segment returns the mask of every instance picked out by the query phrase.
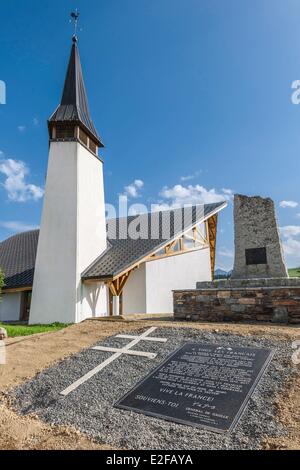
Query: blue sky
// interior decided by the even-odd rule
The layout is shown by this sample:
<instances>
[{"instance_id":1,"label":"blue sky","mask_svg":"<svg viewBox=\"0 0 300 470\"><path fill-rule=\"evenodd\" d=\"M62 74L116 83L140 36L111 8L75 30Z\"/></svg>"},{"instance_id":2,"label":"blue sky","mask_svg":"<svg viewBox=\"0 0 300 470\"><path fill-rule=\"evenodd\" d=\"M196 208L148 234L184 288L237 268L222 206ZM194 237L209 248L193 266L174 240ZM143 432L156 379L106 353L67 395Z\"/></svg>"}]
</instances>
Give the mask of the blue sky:
<instances>
[{"instance_id":1,"label":"blue sky","mask_svg":"<svg viewBox=\"0 0 300 470\"><path fill-rule=\"evenodd\" d=\"M0 107L0 241L17 231L39 225L48 153L47 119L59 103L71 44L72 27L69 23L69 12L77 7L81 13L80 51L93 120L107 148L102 153L105 164L105 188L107 201L116 205L119 193L130 193L130 202L168 205L189 200L200 202L226 197L230 199L231 191L252 195L270 196L274 198L289 266L300 265L300 200L299 181L300 159L300 107L291 103L291 83L300 78L300 2L295 0L86 0L0 0L1 12L0 45L0 79L7 84L7 104ZM218 245L218 266L228 268L232 265L233 243L232 206L231 202L220 218ZM134 191L131 183L139 181Z\"/></svg>"}]
</instances>

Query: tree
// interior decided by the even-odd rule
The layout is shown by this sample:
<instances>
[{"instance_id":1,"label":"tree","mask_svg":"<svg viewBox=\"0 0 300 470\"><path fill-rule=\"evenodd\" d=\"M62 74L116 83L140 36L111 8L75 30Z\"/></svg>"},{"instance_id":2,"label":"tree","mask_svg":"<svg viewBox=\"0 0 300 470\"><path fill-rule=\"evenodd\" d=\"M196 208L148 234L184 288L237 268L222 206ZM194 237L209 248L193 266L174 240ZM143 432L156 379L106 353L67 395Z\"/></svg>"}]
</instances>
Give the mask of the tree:
<instances>
[{"instance_id":1,"label":"tree","mask_svg":"<svg viewBox=\"0 0 300 470\"><path fill-rule=\"evenodd\" d=\"M1 293L2 289L4 286L4 275L2 271L1 270L0 268L0 301L1 299Z\"/></svg>"}]
</instances>

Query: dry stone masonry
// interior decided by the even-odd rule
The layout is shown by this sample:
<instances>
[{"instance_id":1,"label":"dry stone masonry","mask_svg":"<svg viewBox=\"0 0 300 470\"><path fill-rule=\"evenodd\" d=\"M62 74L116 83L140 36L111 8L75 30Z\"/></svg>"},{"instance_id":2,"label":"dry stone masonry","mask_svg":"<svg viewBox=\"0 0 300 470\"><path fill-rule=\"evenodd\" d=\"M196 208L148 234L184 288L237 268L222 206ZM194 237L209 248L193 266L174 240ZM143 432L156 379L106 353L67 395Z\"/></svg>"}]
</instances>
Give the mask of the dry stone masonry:
<instances>
[{"instance_id":1,"label":"dry stone masonry","mask_svg":"<svg viewBox=\"0 0 300 470\"><path fill-rule=\"evenodd\" d=\"M242 195L235 195L234 200L235 253L235 260L232 278L236 279L269 278L288 277L287 269L284 262L278 227L276 219L274 203L270 198L254 197L249 197Z\"/></svg>"},{"instance_id":2,"label":"dry stone masonry","mask_svg":"<svg viewBox=\"0 0 300 470\"><path fill-rule=\"evenodd\" d=\"M229 321L250 323L253 322L267 322L289 324L300 324L300 279L269 279L248 281L242 280L220 281L197 283L197 289L193 290L174 291L174 316L175 320L182 320L216 322Z\"/></svg>"}]
</instances>

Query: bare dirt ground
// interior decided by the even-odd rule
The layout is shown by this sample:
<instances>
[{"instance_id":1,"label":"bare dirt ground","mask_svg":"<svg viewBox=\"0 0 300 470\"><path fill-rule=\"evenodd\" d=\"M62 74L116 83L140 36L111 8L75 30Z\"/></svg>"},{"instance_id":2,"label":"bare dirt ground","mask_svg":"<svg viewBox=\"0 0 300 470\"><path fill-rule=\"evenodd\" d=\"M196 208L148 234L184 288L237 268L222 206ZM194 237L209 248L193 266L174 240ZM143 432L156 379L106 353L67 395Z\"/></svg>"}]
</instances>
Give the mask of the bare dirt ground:
<instances>
[{"instance_id":1,"label":"bare dirt ground","mask_svg":"<svg viewBox=\"0 0 300 470\"><path fill-rule=\"evenodd\" d=\"M74 429L48 425L43 423L34 416L20 416L12 409L7 392L9 388L13 387L34 376L39 372L70 355L90 346L98 341L123 331L129 332L139 328L147 328L152 325L163 327L197 328L210 331L223 331L248 336L257 335L271 338L284 339L291 342L300 338L300 328L269 325L212 324L200 323L160 321L158 318L145 320L135 317L134 321L98 321L94 320L71 326L58 332L42 334L21 338L13 338L6 340L7 350L7 364L0 367L0 449L97 449L107 449L109 447L97 444ZM266 449L300 449L300 365L299 375L293 382L287 384L283 397L279 397L277 402L278 418L290 431L289 437L284 438L267 440L265 444Z\"/></svg>"}]
</instances>

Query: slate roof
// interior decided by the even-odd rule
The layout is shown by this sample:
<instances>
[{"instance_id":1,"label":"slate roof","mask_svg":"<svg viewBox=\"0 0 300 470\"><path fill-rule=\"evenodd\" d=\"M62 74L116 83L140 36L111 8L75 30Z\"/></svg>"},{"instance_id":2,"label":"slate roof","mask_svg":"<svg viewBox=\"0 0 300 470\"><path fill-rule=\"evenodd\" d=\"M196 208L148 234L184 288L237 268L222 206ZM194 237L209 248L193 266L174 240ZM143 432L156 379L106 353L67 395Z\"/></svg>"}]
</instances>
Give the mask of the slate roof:
<instances>
[{"instance_id":1,"label":"slate roof","mask_svg":"<svg viewBox=\"0 0 300 470\"><path fill-rule=\"evenodd\" d=\"M134 264L140 261L165 244L202 220L204 220L225 207L226 203L223 202L201 206L193 206L187 214L181 209L145 214L141 216L134 216L108 220L107 227L108 249L100 255L82 275L82 279L102 279L114 277ZM33 279L39 233L39 229L15 235L0 243L0 267L5 275L5 288L16 288L29 287L33 285ZM143 232L144 238L133 239L126 236L129 230L135 227L138 233L141 227L151 228L151 233L157 235L154 239L148 236L148 231ZM163 220L170 220L169 224L164 224Z\"/></svg>"},{"instance_id":2,"label":"slate roof","mask_svg":"<svg viewBox=\"0 0 300 470\"><path fill-rule=\"evenodd\" d=\"M64 88L60 104L47 123L51 126L52 123L61 123L66 122L73 123L75 122L81 125L94 139L99 147L104 147L92 121L89 110L87 95L85 87L77 43L75 41L72 46L70 59L65 80Z\"/></svg>"},{"instance_id":3,"label":"slate roof","mask_svg":"<svg viewBox=\"0 0 300 470\"><path fill-rule=\"evenodd\" d=\"M39 232L39 230L35 230L15 235L0 243L0 267L5 275L5 288L14 288L29 287L33 285L33 279L36 255Z\"/></svg>"},{"instance_id":4,"label":"slate roof","mask_svg":"<svg viewBox=\"0 0 300 470\"><path fill-rule=\"evenodd\" d=\"M153 252L158 250L162 246L202 220L204 220L227 205L224 201L219 203L194 206L190 208L192 210L178 209L144 214L140 216L132 216L127 218L111 219L108 223L108 237L109 245L107 249L82 275L82 279L102 279L114 277L121 273ZM140 224L145 230L145 238L139 238L135 240L125 235L133 222ZM163 224L164 220L168 220L171 222ZM151 232L155 237L148 236Z\"/></svg>"}]
</instances>

